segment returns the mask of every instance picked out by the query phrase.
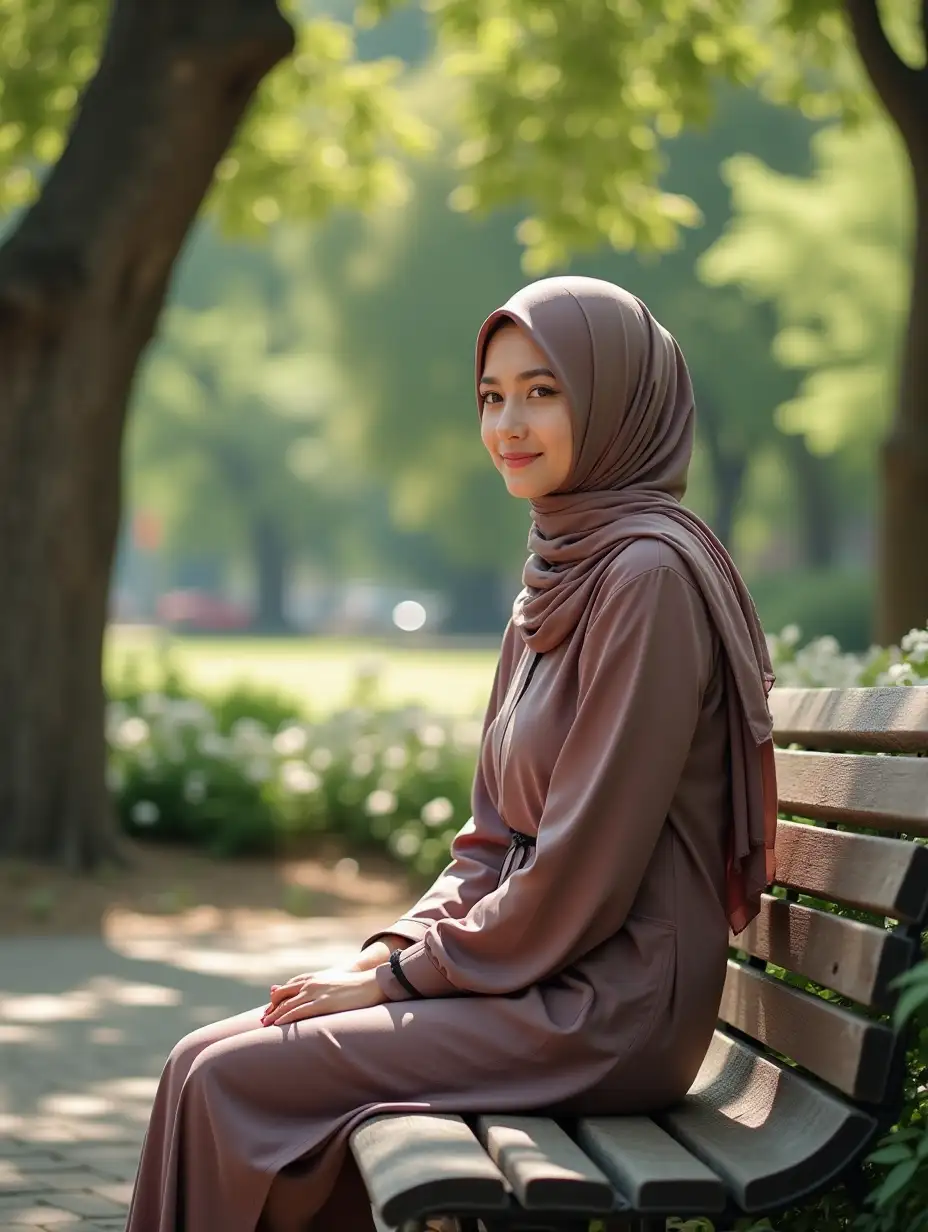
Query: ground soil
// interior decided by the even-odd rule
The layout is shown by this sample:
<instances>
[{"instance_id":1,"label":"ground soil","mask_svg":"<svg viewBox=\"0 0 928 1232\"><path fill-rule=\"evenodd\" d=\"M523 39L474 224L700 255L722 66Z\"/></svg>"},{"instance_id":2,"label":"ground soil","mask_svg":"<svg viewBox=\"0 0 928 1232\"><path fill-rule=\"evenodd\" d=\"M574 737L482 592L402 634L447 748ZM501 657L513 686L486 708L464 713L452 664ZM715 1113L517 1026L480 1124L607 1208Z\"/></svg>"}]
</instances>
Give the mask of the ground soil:
<instances>
[{"instance_id":1,"label":"ground soil","mask_svg":"<svg viewBox=\"0 0 928 1232\"><path fill-rule=\"evenodd\" d=\"M325 845L287 858L219 860L192 850L125 842L126 868L109 867L92 874L76 874L24 861L0 860L0 936L37 936L140 933L229 931L309 917L367 918L382 915L387 924L417 897L416 888L388 858L373 856L348 857L337 846Z\"/></svg>"}]
</instances>

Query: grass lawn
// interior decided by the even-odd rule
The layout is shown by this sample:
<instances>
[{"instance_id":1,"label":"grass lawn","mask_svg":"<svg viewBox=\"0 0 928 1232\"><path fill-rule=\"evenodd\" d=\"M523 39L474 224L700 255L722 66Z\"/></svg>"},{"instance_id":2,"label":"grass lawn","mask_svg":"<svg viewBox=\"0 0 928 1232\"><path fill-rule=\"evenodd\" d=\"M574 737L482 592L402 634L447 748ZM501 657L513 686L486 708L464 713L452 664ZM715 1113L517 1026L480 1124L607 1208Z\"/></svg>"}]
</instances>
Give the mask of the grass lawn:
<instances>
[{"instance_id":1,"label":"grass lawn","mask_svg":"<svg viewBox=\"0 0 928 1232\"><path fill-rule=\"evenodd\" d=\"M323 715L348 703L360 670L376 667L379 698L387 705L415 702L444 713L467 714L483 711L492 681L497 652L493 649L429 648L386 646L359 640L227 638L163 638L156 630L131 626L110 626L105 644L105 677L116 680L131 665L145 681L157 682L160 656L166 647L170 662L183 679L202 692L220 692L239 683L278 690L299 700L311 715Z\"/></svg>"}]
</instances>

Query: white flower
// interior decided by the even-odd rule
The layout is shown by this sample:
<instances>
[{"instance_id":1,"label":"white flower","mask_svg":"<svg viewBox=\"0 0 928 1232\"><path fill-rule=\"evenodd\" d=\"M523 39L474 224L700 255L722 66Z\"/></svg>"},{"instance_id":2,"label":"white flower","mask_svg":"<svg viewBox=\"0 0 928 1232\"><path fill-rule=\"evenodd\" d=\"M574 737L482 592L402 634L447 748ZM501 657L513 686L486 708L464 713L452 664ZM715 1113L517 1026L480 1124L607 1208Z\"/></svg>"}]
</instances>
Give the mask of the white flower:
<instances>
[{"instance_id":1,"label":"white flower","mask_svg":"<svg viewBox=\"0 0 928 1232\"><path fill-rule=\"evenodd\" d=\"M269 780L272 772L270 760L266 757L256 756L246 760L243 767L245 776L252 782L258 784Z\"/></svg>"},{"instance_id":2,"label":"white flower","mask_svg":"<svg viewBox=\"0 0 928 1232\"><path fill-rule=\"evenodd\" d=\"M397 799L392 792L382 789L377 789L368 796L365 805L366 812L371 816L385 816L393 813L397 804Z\"/></svg>"},{"instance_id":3,"label":"white flower","mask_svg":"<svg viewBox=\"0 0 928 1232\"><path fill-rule=\"evenodd\" d=\"M420 837L412 831L402 831L391 836L390 844L397 855L403 858L410 858L416 855L420 849L421 845Z\"/></svg>"},{"instance_id":4,"label":"white flower","mask_svg":"<svg viewBox=\"0 0 928 1232\"><path fill-rule=\"evenodd\" d=\"M294 757L304 752L307 742L306 730L299 726L293 725L282 730L274 737L272 744L275 752L284 757Z\"/></svg>"},{"instance_id":5,"label":"white flower","mask_svg":"<svg viewBox=\"0 0 928 1232\"><path fill-rule=\"evenodd\" d=\"M168 699L162 694L150 692L143 695L139 701L139 708L144 716L151 718L157 718L164 714L169 704Z\"/></svg>"},{"instance_id":6,"label":"white flower","mask_svg":"<svg viewBox=\"0 0 928 1232\"><path fill-rule=\"evenodd\" d=\"M442 727L435 723L429 723L420 728L418 734L420 742L428 748L439 748L445 745L447 738L446 732Z\"/></svg>"},{"instance_id":7,"label":"white flower","mask_svg":"<svg viewBox=\"0 0 928 1232\"><path fill-rule=\"evenodd\" d=\"M383 758L383 763L386 768L392 770L402 770L406 765L408 761L408 753L405 747L401 745L391 745L384 751Z\"/></svg>"},{"instance_id":8,"label":"white flower","mask_svg":"<svg viewBox=\"0 0 928 1232\"><path fill-rule=\"evenodd\" d=\"M917 665L928 665L928 629L913 629L901 639L901 650L911 662Z\"/></svg>"},{"instance_id":9,"label":"white flower","mask_svg":"<svg viewBox=\"0 0 928 1232\"><path fill-rule=\"evenodd\" d=\"M451 820L454 814L454 807L446 797L437 797L424 805L421 811L421 819L426 825L433 827L441 825Z\"/></svg>"},{"instance_id":10,"label":"white flower","mask_svg":"<svg viewBox=\"0 0 928 1232\"><path fill-rule=\"evenodd\" d=\"M358 754L352 759L351 766L351 773L357 777L364 777L370 774L374 767L374 758L368 753L363 752Z\"/></svg>"},{"instance_id":11,"label":"white flower","mask_svg":"<svg viewBox=\"0 0 928 1232\"><path fill-rule=\"evenodd\" d=\"M136 748L147 742L150 736L149 726L144 719L134 716L123 721L120 725L116 734L115 743L120 747L126 749Z\"/></svg>"},{"instance_id":12,"label":"white flower","mask_svg":"<svg viewBox=\"0 0 928 1232\"><path fill-rule=\"evenodd\" d=\"M199 746L202 753L209 757L218 758L225 755L229 747L229 743L227 739L216 732L209 731L202 734L200 739Z\"/></svg>"},{"instance_id":13,"label":"white flower","mask_svg":"<svg viewBox=\"0 0 928 1232\"><path fill-rule=\"evenodd\" d=\"M796 624L792 623L783 628L779 635L780 642L789 647L794 647L798 645L801 635L800 627Z\"/></svg>"},{"instance_id":14,"label":"white flower","mask_svg":"<svg viewBox=\"0 0 928 1232\"><path fill-rule=\"evenodd\" d=\"M207 783L205 775L201 772L195 771L189 774L185 779L183 791L185 799L191 803L200 803L205 797L207 789Z\"/></svg>"},{"instance_id":15,"label":"white flower","mask_svg":"<svg viewBox=\"0 0 928 1232\"><path fill-rule=\"evenodd\" d=\"M253 719L243 718L236 721L233 725L231 734L235 746L239 752L264 752L269 744L267 729L260 723Z\"/></svg>"},{"instance_id":16,"label":"white flower","mask_svg":"<svg viewBox=\"0 0 928 1232\"><path fill-rule=\"evenodd\" d=\"M165 712L165 717L169 718L178 725L192 726L211 725L211 715L206 706L198 700L193 698L172 699L168 708Z\"/></svg>"},{"instance_id":17,"label":"white flower","mask_svg":"<svg viewBox=\"0 0 928 1232\"><path fill-rule=\"evenodd\" d=\"M323 773L331 766L333 759L333 754L328 748L320 747L313 750L307 759L310 766L314 769Z\"/></svg>"},{"instance_id":18,"label":"white flower","mask_svg":"<svg viewBox=\"0 0 928 1232\"><path fill-rule=\"evenodd\" d=\"M283 762L280 768L281 783L285 790L295 795L309 794L317 790L320 785L320 778L305 763L294 760Z\"/></svg>"},{"instance_id":19,"label":"white flower","mask_svg":"<svg viewBox=\"0 0 928 1232\"><path fill-rule=\"evenodd\" d=\"M886 673L887 683L893 685L913 685L919 683L919 678L911 664L903 662L898 662L890 665Z\"/></svg>"},{"instance_id":20,"label":"white flower","mask_svg":"<svg viewBox=\"0 0 928 1232\"><path fill-rule=\"evenodd\" d=\"M134 823L141 826L149 826L154 824L160 819L160 812L157 805L154 802L145 800L139 800L133 806L131 810L131 818Z\"/></svg>"}]
</instances>

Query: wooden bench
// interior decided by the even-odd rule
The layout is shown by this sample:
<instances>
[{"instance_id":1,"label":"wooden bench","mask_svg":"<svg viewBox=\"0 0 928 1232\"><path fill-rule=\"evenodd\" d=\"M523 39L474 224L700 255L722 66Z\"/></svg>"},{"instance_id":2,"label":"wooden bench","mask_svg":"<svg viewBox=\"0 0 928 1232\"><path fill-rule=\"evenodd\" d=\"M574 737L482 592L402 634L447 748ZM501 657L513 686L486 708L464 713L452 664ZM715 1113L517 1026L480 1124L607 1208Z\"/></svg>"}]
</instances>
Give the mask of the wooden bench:
<instances>
[{"instance_id":1,"label":"wooden bench","mask_svg":"<svg viewBox=\"0 0 928 1232\"><path fill-rule=\"evenodd\" d=\"M697 1079L683 1103L652 1117L594 1117L565 1124L540 1116L385 1115L364 1122L350 1140L379 1228L416 1232L430 1215L455 1216L463 1229L585 1229L594 1218L611 1227L663 1232L667 1217L707 1217L720 1229L744 1215L760 1217L807 1201L842 1182L859 1198L861 1162L879 1136L898 1118L902 1101L906 1038L891 1026L892 980L919 960L921 931L928 921L928 848L912 839L928 837L928 687L835 690L774 690L771 702L775 723L781 815L777 847L779 894L765 896L761 914L733 944L716 1033ZM829 1000L791 986L780 977L786 969L835 994ZM815 908L815 900L853 909L842 917Z\"/></svg>"}]
</instances>

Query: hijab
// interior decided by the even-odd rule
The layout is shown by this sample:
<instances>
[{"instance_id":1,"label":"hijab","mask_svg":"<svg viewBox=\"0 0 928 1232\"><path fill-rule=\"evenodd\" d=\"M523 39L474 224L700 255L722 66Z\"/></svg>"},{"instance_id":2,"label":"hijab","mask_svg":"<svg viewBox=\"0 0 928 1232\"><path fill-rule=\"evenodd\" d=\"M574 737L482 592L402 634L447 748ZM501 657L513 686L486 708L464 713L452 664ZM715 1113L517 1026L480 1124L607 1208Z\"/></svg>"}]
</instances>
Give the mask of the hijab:
<instances>
[{"instance_id":1,"label":"hijab","mask_svg":"<svg viewBox=\"0 0 928 1232\"><path fill-rule=\"evenodd\" d=\"M766 642L753 601L730 555L708 526L682 504L693 446L696 401L681 347L636 296L606 281L582 277L556 277L531 283L489 316L480 329L476 351L477 401L488 341L501 325L513 321L544 351L570 402L574 433L572 469L562 489L531 501L533 518L521 592L514 603L513 620L529 649L543 654L556 648L575 631L611 561L635 538L653 538L667 543L685 560L700 591L723 647L731 753L732 829L727 864L727 913L733 933L739 933L759 911L761 894L774 878L777 792L768 694L774 680Z\"/></svg>"}]
</instances>

